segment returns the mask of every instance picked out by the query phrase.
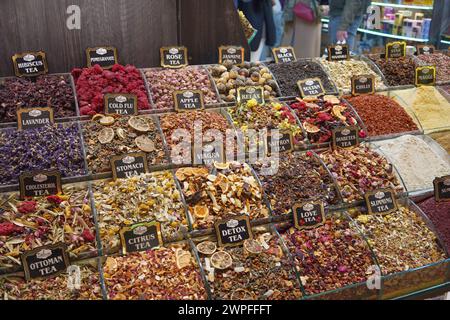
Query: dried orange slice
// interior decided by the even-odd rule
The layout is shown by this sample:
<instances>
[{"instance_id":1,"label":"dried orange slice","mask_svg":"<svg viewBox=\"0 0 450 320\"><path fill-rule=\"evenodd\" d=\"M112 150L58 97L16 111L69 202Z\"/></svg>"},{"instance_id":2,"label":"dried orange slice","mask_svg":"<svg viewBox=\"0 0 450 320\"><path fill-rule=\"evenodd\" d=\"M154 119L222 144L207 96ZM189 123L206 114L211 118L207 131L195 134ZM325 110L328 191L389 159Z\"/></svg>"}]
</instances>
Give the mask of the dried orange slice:
<instances>
[{"instance_id":1,"label":"dried orange slice","mask_svg":"<svg viewBox=\"0 0 450 320\"><path fill-rule=\"evenodd\" d=\"M96 121L101 119L105 116L102 114L95 114L92 118L91 120L94 121Z\"/></svg>"},{"instance_id":2,"label":"dried orange slice","mask_svg":"<svg viewBox=\"0 0 450 320\"><path fill-rule=\"evenodd\" d=\"M113 124L114 124L115 120L114 117L110 116L102 116L104 117L100 118L99 122L100 124L105 126L109 126Z\"/></svg>"},{"instance_id":3,"label":"dried orange slice","mask_svg":"<svg viewBox=\"0 0 450 320\"><path fill-rule=\"evenodd\" d=\"M140 117L132 116L128 121L128 125L135 130L139 132L146 132L150 130L150 128L149 124L145 120Z\"/></svg>"},{"instance_id":4,"label":"dried orange slice","mask_svg":"<svg viewBox=\"0 0 450 320\"><path fill-rule=\"evenodd\" d=\"M217 247L215 243L211 241L204 241L200 243L196 245L196 247L199 252L206 255L210 255L214 253L217 249Z\"/></svg>"},{"instance_id":5,"label":"dried orange slice","mask_svg":"<svg viewBox=\"0 0 450 320\"><path fill-rule=\"evenodd\" d=\"M263 247L257 240L251 239L246 239L243 245L245 250L252 254L258 254L262 252L263 252Z\"/></svg>"},{"instance_id":6,"label":"dried orange slice","mask_svg":"<svg viewBox=\"0 0 450 320\"><path fill-rule=\"evenodd\" d=\"M190 252L180 249L183 252L179 252L177 249L176 258L176 263L178 268L181 269L185 267L190 265L192 261L192 257L190 253Z\"/></svg>"},{"instance_id":7,"label":"dried orange slice","mask_svg":"<svg viewBox=\"0 0 450 320\"><path fill-rule=\"evenodd\" d=\"M230 254L224 251L217 251L212 255L210 260L213 267L219 269L226 269L232 266L232 258Z\"/></svg>"},{"instance_id":8,"label":"dried orange slice","mask_svg":"<svg viewBox=\"0 0 450 320\"><path fill-rule=\"evenodd\" d=\"M323 98L324 101L334 104L339 104L340 102L339 98L335 96L331 95L325 95Z\"/></svg>"},{"instance_id":9,"label":"dried orange slice","mask_svg":"<svg viewBox=\"0 0 450 320\"><path fill-rule=\"evenodd\" d=\"M316 133L320 131L320 128L316 126L305 121L304 123L303 121L303 126L308 133Z\"/></svg>"},{"instance_id":10,"label":"dried orange slice","mask_svg":"<svg viewBox=\"0 0 450 320\"><path fill-rule=\"evenodd\" d=\"M153 141L151 139L144 135L140 135L142 136L138 136L135 140L135 143L139 149L145 152L151 152L155 150L155 146Z\"/></svg>"},{"instance_id":11,"label":"dried orange slice","mask_svg":"<svg viewBox=\"0 0 450 320\"><path fill-rule=\"evenodd\" d=\"M318 98L314 96L307 96L303 98L303 101L306 102L314 102L318 100Z\"/></svg>"},{"instance_id":12,"label":"dried orange slice","mask_svg":"<svg viewBox=\"0 0 450 320\"><path fill-rule=\"evenodd\" d=\"M111 128L103 128L98 134L98 139L101 144L105 144L110 142L113 140L115 133L114 135L114 130Z\"/></svg>"},{"instance_id":13,"label":"dried orange slice","mask_svg":"<svg viewBox=\"0 0 450 320\"><path fill-rule=\"evenodd\" d=\"M229 168L229 163L226 163L214 162L214 167L217 169L221 170L225 170Z\"/></svg>"},{"instance_id":14,"label":"dried orange slice","mask_svg":"<svg viewBox=\"0 0 450 320\"><path fill-rule=\"evenodd\" d=\"M237 289L231 293L231 300L253 300L255 299L255 295L251 292L247 290L243 289Z\"/></svg>"},{"instance_id":15,"label":"dried orange slice","mask_svg":"<svg viewBox=\"0 0 450 320\"><path fill-rule=\"evenodd\" d=\"M200 218L204 218L208 216L209 212L209 210L207 206L201 205L196 205L194 208L194 213L195 217Z\"/></svg>"}]
</instances>

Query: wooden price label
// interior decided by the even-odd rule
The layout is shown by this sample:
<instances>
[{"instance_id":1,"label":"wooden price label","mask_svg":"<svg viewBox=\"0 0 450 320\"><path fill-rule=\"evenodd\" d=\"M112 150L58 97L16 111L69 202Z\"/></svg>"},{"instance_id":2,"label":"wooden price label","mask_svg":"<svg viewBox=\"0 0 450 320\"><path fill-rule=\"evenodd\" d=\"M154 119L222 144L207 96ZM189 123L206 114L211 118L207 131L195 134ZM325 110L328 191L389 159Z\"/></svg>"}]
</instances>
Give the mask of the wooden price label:
<instances>
[{"instance_id":1,"label":"wooden price label","mask_svg":"<svg viewBox=\"0 0 450 320\"><path fill-rule=\"evenodd\" d=\"M238 104L245 103L252 99L256 100L258 104L263 104L265 103L264 94L264 88L260 86L248 86L244 87L241 87L237 89L237 102Z\"/></svg>"},{"instance_id":2,"label":"wooden price label","mask_svg":"<svg viewBox=\"0 0 450 320\"><path fill-rule=\"evenodd\" d=\"M380 189L373 191L365 193L365 200L369 215L370 214L388 214L394 212L399 209L396 200L394 191L391 189Z\"/></svg>"},{"instance_id":3,"label":"wooden price label","mask_svg":"<svg viewBox=\"0 0 450 320\"><path fill-rule=\"evenodd\" d=\"M105 113L108 114L131 115L138 115L138 100L137 95L131 94L123 94L117 93L119 94L104 94L104 101Z\"/></svg>"},{"instance_id":4,"label":"wooden price label","mask_svg":"<svg viewBox=\"0 0 450 320\"><path fill-rule=\"evenodd\" d=\"M244 48L240 46L221 46L218 48L219 54L219 64L223 64L223 62L227 60L236 65L240 65L244 63L245 57L244 52L245 54Z\"/></svg>"},{"instance_id":5,"label":"wooden price label","mask_svg":"<svg viewBox=\"0 0 450 320\"><path fill-rule=\"evenodd\" d=\"M204 101L203 92L200 90L181 90L173 92L173 96L175 104L175 110L179 112L182 111L191 111L200 110L204 109Z\"/></svg>"},{"instance_id":6,"label":"wooden price label","mask_svg":"<svg viewBox=\"0 0 450 320\"><path fill-rule=\"evenodd\" d=\"M20 195L22 199L26 197L37 197L53 195L60 193L62 193L61 175L59 171L39 171L31 173L24 173L19 176Z\"/></svg>"},{"instance_id":7,"label":"wooden price label","mask_svg":"<svg viewBox=\"0 0 450 320\"><path fill-rule=\"evenodd\" d=\"M415 85L418 86L422 86L426 85L431 86L435 85L436 81L436 67L434 66L421 66L415 68Z\"/></svg>"},{"instance_id":8,"label":"wooden price label","mask_svg":"<svg viewBox=\"0 0 450 320\"><path fill-rule=\"evenodd\" d=\"M54 123L54 113L52 108L47 107L45 108L21 108L17 110L18 130L23 130L39 128Z\"/></svg>"},{"instance_id":9,"label":"wooden price label","mask_svg":"<svg viewBox=\"0 0 450 320\"><path fill-rule=\"evenodd\" d=\"M296 83L300 91L302 98L309 97L317 97L325 94L325 90L320 79L318 78L314 78L310 79L300 80Z\"/></svg>"},{"instance_id":10,"label":"wooden price label","mask_svg":"<svg viewBox=\"0 0 450 320\"><path fill-rule=\"evenodd\" d=\"M433 182L434 188L434 192L435 198L437 202L450 201L450 175L442 177L436 178L435 178Z\"/></svg>"},{"instance_id":11,"label":"wooden price label","mask_svg":"<svg viewBox=\"0 0 450 320\"><path fill-rule=\"evenodd\" d=\"M180 68L188 65L188 55L187 48L182 46L176 46L172 47L164 47L160 48L161 66L165 68Z\"/></svg>"},{"instance_id":12,"label":"wooden price label","mask_svg":"<svg viewBox=\"0 0 450 320\"><path fill-rule=\"evenodd\" d=\"M44 74L48 74L48 68L46 56L45 52L41 51L37 52L28 52L16 54L12 57L16 77L33 77Z\"/></svg>"},{"instance_id":13,"label":"wooden price label","mask_svg":"<svg viewBox=\"0 0 450 320\"><path fill-rule=\"evenodd\" d=\"M398 41L394 42L391 42L386 44L385 49L385 58L386 60L390 59L394 59L404 57L406 56L406 42L402 41Z\"/></svg>"},{"instance_id":14,"label":"wooden price label","mask_svg":"<svg viewBox=\"0 0 450 320\"><path fill-rule=\"evenodd\" d=\"M110 161L114 180L115 179L128 178L138 175L143 174L148 172L148 164L146 154L142 152L138 153L132 153L121 155L111 157Z\"/></svg>"},{"instance_id":15,"label":"wooden price label","mask_svg":"<svg viewBox=\"0 0 450 320\"><path fill-rule=\"evenodd\" d=\"M292 208L293 215L295 227L300 230L305 229L311 229L316 228L322 225L325 221L325 217L324 206L322 202L308 202L304 203L295 204Z\"/></svg>"},{"instance_id":16,"label":"wooden price label","mask_svg":"<svg viewBox=\"0 0 450 320\"><path fill-rule=\"evenodd\" d=\"M242 244L245 240L254 238L253 237L249 218L247 215L237 216L232 218L219 221L215 222L215 229L218 241L219 246L233 246Z\"/></svg>"},{"instance_id":17,"label":"wooden price label","mask_svg":"<svg viewBox=\"0 0 450 320\"><path fill-rule=\"evenodd\" d=\"M161 227L159 222L155 221L149 222L142 222L127 226L120 229L120 236L122 247L122 253L125 254L133 252L145 251L153 248L162 246L163 242L161 232Z\"/></svg>"},{"instance_id":18,"label":"wooden price label","mask_svg":"<svg viewBox=\"0 0 450 320\"><path fill-rule=\"evenodd\" d=\"M294 147L293 145L293 141L292 132L288 131L285 131L281 132L273 133L267 136L266 147L266 154L271 155L269 154L276 153L280 153L293 151Z\"/></svg>"},{"instance_id":19,"label":"wooden price label","mask_svg":"<svg viewBox=\"0 0 450 320\"><path fill-rule=\"evenodd\" d=\"M295 55L295 51L293 47L287 46L289 47L282 47L272 48L272 53L276 64L277 63L285 63L295 61L297 60Z\"/></svg>"},{"instance_id":20,"label":"wooden price label","mask_svg":"<svg viewBox=\"0 0 450 320\"><path fill-rule=\"evenodd\" d=\"M342 44L338 44L334 45L328 46L328 60L331 61L337 61L348 60L349 58L349 49L348 45Z\"/></svg>"},{"instance_id":21,"label":"wooden price label","mask_svg":"<svg viewBox=\"0 0 450 320\"><path fill-rule=\"evenodd\" d=\"M355 95L368 94L373 94L375 91L375 77L372 75L360 75L356 76L352 76L351 81L352 95L357 96Z\"/></svg>"},{"instance_id":22,"label":"wooden price label","mask_svg":"<svg viewBox=\"0 0 450 320\"><path fill-rule=\"evenodd\" d=\"M434 53L435 49L434 45L425 45L421 44L423 45L417 45L416 48L417 52L419 55L424 54L430 54Z\"/></svg>"},{"instance_id":23,"label":"wooden price label","mask_svg":"<svg viewBox=\"0 0 450 320\"><path fill-rule=\"evenodd\" d=\"M332 132L332 141L333 149L342 148L346 148L353 147L359 145L359 128L355 126L346 126L348 127L343 127L334 129Z\"/></svg>"},{"instance_id":24,"label":"wooden price label","mask_svg":"<svg viewBox=\"0 0 450 320\"><path fill-rule=\"evenodd\" d=\"M192 163L200 165L202 164L206 165L210 165L215 162L219 162L221 163L225 162L225 156L224 147L221 141L215 142L205 144L201 146L196 146L194 143L191 148L192 152Z\"/></svg>"},{"instance_id":25,"label":"wooden price label","mask_svg":"<svg viewBox=\"0 0 450 320\"><path fill-rule=\"evenodd\" d=\"M63 243L58 243L53 245L42 246L29 251L24 252L21 256L21 260L25 275L26 280L30 281L31 279L44 278L55 276L66 270L70 263L66 250L66 245Z\"/></svg>"},{"instance_id":26,"label":"wooden price label","mask_svg":"<svg viewBox=\"0 0 450 320\"><path fill-rule=\"evenodd\" d=\"M87 67L91 67L95 65L98 65L104 69L109 69L116 64L118 64L118 59L117 48L109 46L101 47L88 48L86 49L87 63Z\"/></svg>"}]
</instances>

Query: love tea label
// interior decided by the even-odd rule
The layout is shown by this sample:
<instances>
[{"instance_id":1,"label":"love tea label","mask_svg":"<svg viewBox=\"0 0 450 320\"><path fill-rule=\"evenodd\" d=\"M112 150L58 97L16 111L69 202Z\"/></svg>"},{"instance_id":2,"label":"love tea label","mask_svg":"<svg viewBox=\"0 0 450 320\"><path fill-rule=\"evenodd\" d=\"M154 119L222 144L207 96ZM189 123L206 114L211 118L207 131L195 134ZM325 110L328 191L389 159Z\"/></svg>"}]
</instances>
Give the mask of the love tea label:
<instances>
[{"instance_id":1,"label":"love tea label","mask_svg":"<svg viewBox=\"0 0 450 320\"><path fill-rule=\"evenodd\" d=\"M254 238L253 237L250 224L249 217L245 215L237 216L226 220L222 220L215 223L215 228L219 246L232 246L242 244L245 240Z\"/></svg>"},{"instance_id":2,"label":"love tea label","mask_svg":"<svg viewBox=\"0 0 450 320\"><path fill-rule=\"evenodd\" d=\"M110 161L114 179L128 178L148 172L148 167L147 158L145 153L131 153L126 155L113 156Z\"/></svg>"},{"instance_id":3,"label":"love tea label","mask_svg":"<svg viewBox=\"0 0 450 320\"><path fill-rule=\"evenodd\" d=\"M26 197L36 197L54 195L62 192L61 181L61 176L60 172L56 171L41 171L43 172L27 173L19 175L20 194L22 199Z\"/></svg>"},{"instance_id":4,"label":"love tea label","mask_svg":"<svg viewBox=\"0 0 450 320\"><path fill-rule=\"evenodd\" d=\"M105 94L104 99L105 113L108 114L131 115L138 115L138 100L136 95L130 94Z\"/></svg>"},{"instance_id":5,"label":"love tea label","mask_svg":"<svg viewBox=\"0 0 450 320\"><path fill-rule=\"evenodd\" d=\"M346 148L353 147L359 145L359 128L354 126L349 126L347 127L343 127L335 129L332 132L332 137L333 147L334 149L339 148Z\"/></svg>"},{"instance_id":6,"label":"love tea label","mask_svg":"<svg viewBox=\"0 0 450 320\"><path fill-rule=\"evenodd\" d=\"M194 145L191 147L192 153L192 164L199 164L210 165L215 162L219 162L221 163L225 162L225 156L224 147L222 143L212 143L208 143L198 147Z\"/></svg>"},{"instance_id":7,"label":"love tea label","mask_svg":"<svg viewBox=\"0 0 450 320\"><path fill-rule=\"evenodd\" d=\"M422 66L420 67L416 67L415 70L415 85L418 86L428 85L431 86L435 85L436 81L436 70L435 66Z\"/></svg>"},{"instance_id":8,"label":"love tea label","mask_svg":"<svg viewBox=\"0 0 450 320\"><path fill-rule=\"evenodd\" d=\"M48 73L48 67L45 53L41 51L37 52L28 52L19 54L15 54L12 58L16 77L33 77L44 74Z\"/></svg>"},{"instance_id":9,"label":"love tea label","mask_svg":"<svg viewBox=\"0 0 450 320\"><path fill-rule=\"evenodd\" d=\"M430 54L434 53L435 49L434 45L417 45L416 47L418 55L423 54Z\"/></svg>"},{"instance_id":10,"label":"love tea label","mask_svg":"<svg viewBox=\"0 0 450 320\"><path fill-rule=\"evenodd\" d=\"M337 45L328 46L328 60L331 61L337 61L348 60L349 58L349 49L348 45L341 44L337 44Z\"/></svg>"},{"instance_id":11,"label":"love tea label","mask_svg":"<svg viewBox=\"0 0 450 320\"><path fill-rule=\"evenodd\" d=\"M285 63L295 61L297 60L295 54L294 48L292 47L279 47L277 48L272 48L272 52L274 59L276 63Z\"/></svg>"},{"instance_id":12,"label":"love tea label","mask_svg":"<svg viewBox=\"0 0 450 320\"><path fill-rule=\"evenodd\" d=\"M312 78L314 79L299 80L297 83L302 98L309 97L317 97L326 94L321 81L319 78Z\"/></svg>"},{"instance_id":13,"label":"love tea label","mask_svg":"<svg viewBox=\"0 0 450 320\"><path fill-rule=\"evenodd\" d=\"M377 190L370 192L365 193L365 199L369 214L388 214L393 212L397 210L398 208L396 200L394 191L391 189L385 189L381 190Z\"/></svg>"},{"instance_id":14,"label":"love tea label","mask_svg":"<svg viewBox=\"0 0 450 320\"><path fill-rule=\"evenodd\" d=\"M18 109L17 112L18 126L18 130L23 130L39 128L54 123L54 114L52 108L27 108L23 109Z\"/></svg>"},{"instance_id":15,"label":"love tea label","mask_svg":"<svg viewBox=\"0 0 450 320\"><path fill-rule=\"evenodd\" d=\"M200 90L184 90L182 91L177 91L173 92L173 94L175 105L175 111L185 111L200 110L204 109L204 101L203 92Z\"/></svg>"},{"instance_id":16,"label":"love tea label","mask_svg":"<svg viewBox=\"0 0 450 320\"><path fill-rule=\"evenodd\" d=\"M32 279L43 278L54 276L66 270L69 265L69 259L66 250L66 245L62 243L39 247L29 251L24 252L21 256L22 266L23 266L26 280L29 281Z\"/></svg>"},{"instance_id":17,"label":"love tea label","mask_svg":"<svg viewBox=\"0 0 450 320\"><path fill-rule=\"evenodd\" d=\"M278 132L267 136L267 140L266 149L268 155L272 154L273 153L280 153L293 151L294 147L293 146L293 140L292 133L290 132Z\"/></svg>"},{"instance_id":18,"label":"love tea label","mask_svg":"<svg viewBox=\"0 0 450 320\"><path fill-rule=\"evenodd\" d=\"M437 202L446 201L450 201L450 176L446 176L438 178L437 178L433 180L434 188L434 192L435 198Z\"/></svg>"},{"instance_id":19,"label":"love tea label","mask_svg":"<svg viewBox=\"0 0 450 320\"><path fill-rule=\"evenodd\" d=\"M161 66L165 68L178 68L189 65L188 64L187 54L187 48L185 47L162 47L161 49L160 47Z\"/></svg>"},{"instance_id":20,"label":"love tea label","mask_svg":"<svg viewBox=\"0 0 450 320\"><path fill-rule=\"evenodd\" d=\"M120 231L120 235L122 246L122 253L125 254L132 252L145 251L153 248L162 246L163 244L161 233L161 227L159 222L154 221L150 222L145 222L134 224L130 226L123 227Z\"/></svg>"},{"instance_id":21,"label":"love tea label","mask_svg":"<svg viewBox=\"0 0 450 320\"><path fill-rule=\"evenodd\" d=\"M324 206L322 202L307 202L309 203L295 204L292 209L294 220L295 227L300 230L305 229L311 229L316 228L322 225L325 221L325 217Z\"/></svg>"},{"instance_id":22,"label":"love tea label","mask_svg":"<svg viewBox=\"0 0 450 320\"><path fill-rule=\"evenodd\" d=\"M373 94L375 91L375 77L372 75L361 75L357 76L353 76L351 80L352 94L352 95L369 94Z\"/></svg>"},{"instance_id":23,"label":"love tea label","mask_svg":"<svg viewBox=\"0 0 450 320\"><path fill-rule=\"evenodd\" d=\"M402 57L405 57L406 53L406 42L400 41L396 42L386 43L385 54L385 56L386 60L390 59L394 59Z\"/></svg>"},{"instance_id":24,"label":"love tea label","mask_svg":"<svg viewBox=\"0 0 450 320\"><path fill-rule=\"evenodd\" d=\"M244 63L245 56L244 53L244 48L239 46L220 46L218 50L219 50L219 64L221 64L225 61L227 60L236 65L240 65Z\"/></svg>"},{"instance_id":25,"label":"love tea label","mask_svg":"<svg viewBox=\"0 0 450 320\"><path fill-rule=\"evenodd\" d=\"M107 46L109 47L103 47L87 48L86 50L87 62L87 66L90 67L94 66L96 64L105 69L110 69L113 65L118 64L118 58L117 49L114 47Z\"/></svg>"},{"instance_id":26,"label":"love tea label","mask_svg":"<svg viewBox=\"0 0 450 320\"><path fill-rule=\"evenodd\" d=\"M248 86L246 87L241 87L237 89L237 101L240 105L240 103L245 103L252 99L256 100L258 104L263 104L265 103L264 94L264 88L260 86Z\"/></svg>"}]
</instances>

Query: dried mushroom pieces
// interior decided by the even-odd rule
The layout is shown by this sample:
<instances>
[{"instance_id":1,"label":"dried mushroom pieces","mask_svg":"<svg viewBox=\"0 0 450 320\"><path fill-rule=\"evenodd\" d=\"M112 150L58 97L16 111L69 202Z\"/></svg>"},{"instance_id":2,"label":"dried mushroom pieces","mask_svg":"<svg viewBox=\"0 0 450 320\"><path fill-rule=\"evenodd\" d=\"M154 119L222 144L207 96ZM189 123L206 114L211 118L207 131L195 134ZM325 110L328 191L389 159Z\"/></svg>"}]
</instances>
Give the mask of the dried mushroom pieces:
<instances>
[{"instance_id":1,"label":"dried mushroom pieces","mask_svg":"<svg viewBox=\"0 0 450 320\"><path fill-rule=\"evenodd\" d=\"M202 279L199 268L193 256L187 247L172 247L168 248L164 247L143 252L133 253L125 256L107 257L103 267L103 272L108 298L112 300L207 300L207 294Z\"/></svg>"},{"instance_id":2,"label":"dried mushroom pieces","mask_svg":"<svg viewBox=\"0 0 450 320\"><path fill-rule=\"evenodd\" d=\"M147 157L148 165L154 165L167 162L161 135L152 117L144 115L139 116L125 117L120 117L102 116L83 124L83 134L86 147L86 158L89 169L92 173L106 172L111 171L110 160L112 156L138 152L145 152Z\"/></svg>"},{"instance_id":3,"label":"dried mushroom pieces","mask_svg":"<svg viewBox=\"0 0 450 320\"><path fill-rule=\"evenodd\" d=\"M231 162L227 168L223 169L217 169L215 173L211 173L205 168L197 167L181 168L176 171L176 177L180 182L184 196L188 206L194 229L203 229L212 228L215 222L225 218L243 214L249 215L250 219L255 219L268 217L269 213L267 208L264 204L262 197L262 190L251 170L248 164L243 164L236 162Z\"/></svg>"},{"instance_id":4,"label":"dried mushroom pieces","mask_svg":"<svg viewBox=\"0 0 450 320\"><path fill-rule=\"evenodd\" d=\"M414 85L415 81L415 63L412 57L407 56L399 58L386 60L385 58L370 57L374 62L380 69L384 76L389 86Z\"/></svg>"},{"instance_id":5,"label":"dried mushroom pieces","mask_svg":"<svg viewBox=\"0 0 450 320\"><path fill-rule=\"evenodd\" d=\"M344 202L352 202L362 200L365 193L376 189L391 188L396 192L400 192L404 191L402 186L397 178L392 165L381 155L362 145L348 149L330 150L324 152L319 155L328 168L335 179L340 189Z\"/></svg>"},{"instance_id":6,"label":"dried mushroom pieces","mask_svg":"<svg viewBox=\"0 0 450 320\"><path fill-rule=\"evenodd\" d=\"M426 65L432 65L436 66L436 80L439 82L450 82L450 56L444 54L439 52L431 54L424 54L416 56L420 62Z\"/></svg>"},{"instance_id":7,"label":"dried mushroom pieces","mask_svg":"<svg viewBox=\"0 0 450 320\"><path fill-rule=\"evenodd\" d=\"M218 98L214 87L210 80L207 70L202 67L192 66L189 66L178 69L150 69L145 72L145 75L151 91L153 101L156 109L173 109L174 107L173 92L180 90L201 90L203 94L205 104L213 104L218 102Z\"/></svg>"},{"instance_id":8,"label":"dried mushroom pieces","mask_svg":"<svg viewBox=\"0 0 450 320\"><path fill-rule=\"evenodd\" d=\"M378 260L382 273L388 274L405 271L440 261L447 257L439 245L436 237L419 214L404 206L400 206L399 210L388 215L373 215L359 214L356 219L360 228L366 237Z\"/></svg>"},{"instance_id":9,"label":"dried mushroom pieces","mask_svg":"<svg viewBox=\"0 0 450 320\"><path fill-rule=\"evenodd\" d=\"M78 123L60 124L48 125L44 127L19 131L15 128L9 128L0 131L0 161L0 184L17 184L19 175L23 172L45 170L57 170L61 171L63 177L78 176L86 173L82 147L81 136Z\"/></svg>"}]
</instances>

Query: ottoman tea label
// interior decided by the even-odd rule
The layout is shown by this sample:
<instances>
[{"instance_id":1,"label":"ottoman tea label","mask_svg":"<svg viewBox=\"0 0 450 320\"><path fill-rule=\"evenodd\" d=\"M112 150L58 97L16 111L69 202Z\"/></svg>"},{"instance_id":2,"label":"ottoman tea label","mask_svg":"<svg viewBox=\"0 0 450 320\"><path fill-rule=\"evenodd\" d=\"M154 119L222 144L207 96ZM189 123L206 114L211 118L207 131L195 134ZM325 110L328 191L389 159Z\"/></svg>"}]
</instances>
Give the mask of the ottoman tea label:
<instances>
[{"instance_id":1,"label":"ottoman tea label","mask_svg":"<svg viewBox=\"0 0 450 320\"><path fill-rule=\"evenodd\" d=\"M25 277L27 281L38 278L43 278L53 276L65 271L69 265L69 259L66 250L66 245L63 243L57 243L57 244L39 247L29 251L24 252L21 256L22 265L24 269Z\"/></svg>"},{"instance_id":2,"label":"ottoman tea label","mask_svg":"<svg viewBox=\"0 0 450 320\"><path fill-rule=\"evenodd\" d=\"M359 145L359 134L358 136L359 131L358 127L353 126L349 126L347 127L343 127L334 129L332 132L332 139L333 149L340 148L346 148L353 147Z\"/></svg>"},{"instance_id":3,"label":"ottoman tea label","mask_svg":"<svg viewBox=\"0 0 450 320\"><path fill-rule=\"evenodd\" d=\"M113 156L110 161L114 179L128 178L148 172L148 167L147 158L145 153L131 153L117 156Z\"/></svg>"},{"instance_id":4,"label":"ottoman tea label","mask_svg":"<svg viewBox=\"0 0 450 320\"><path fill-rule=\"evenodd\" d=\"M229 219L219 221L215 223L215 229L218 241L219 246L232 246L242 244L245 240L253 238L249 218L246 214L241 216L237 216Z\"/></svg>"},{"instance_id":5,"label":"ottoman tea label","mask_svg":"<svg viewBox=\"0 0 450 320\"><path fill-rule=\"evenodd\" d=\"M356 76L352 76L351 81L352 95L369 94L373 94L375 91L375 77L372 75L360 75Z\"/></svg>"},{"instance_id":6,"label":"ottoman tea label","mask_svg":"<svg viewBox=\"0 0 450 320\"><path fill-rule=\"evenodd\" d=\"M299 80L297 83L302 98L309 97L317 97L322 95L325 94L325 91L321 81L319 78L313 78L311 79Z\"/></svg>"},{"instance_id":7,"label":"ottoman tea label","mask_svg":"<svg viewBox=\"0 0 450 320\"><path fill-rule=\"evenodd\" d=\"M22 199L26 197L36 197L54 195L62 192L61 181L61 176L60 172L56 171L39 171L41 172L25 173L20 175L19 177L20 195Z\"/></svg>"},{"instance_id":8,"label":"ottoman tea label","mask_svg":"<svg viewBox=\"0 0 450 320\"><path fill-rule=\"evenodd\" d=\"M210 165L215 162L219 162L221 163L225 162L225 156L224 147L221 141L217 143L213 142L202 145L198 146L197 147L194 143L191 148L192 152L192 164L199 164Z\"/></svg>"},{"instance_id":9,"label":"ottoman tea label","mask_svg":"<svg viewBox=\"0 0 450 320\"><path fill-rule=\"evenodd\" d=\"M266 151L267 154L288 152L293 151L294 147L293 146L293 139L292 134L289 130L285 132L281 132L273 133L267 136Z\"/></svg>"},{"instance_id":10,"label":"ottoman tea label","mask_svg":"<svg viewBox=\"0 0 450 320\"><path fill-rule=\"evenodd\" d=\"M22 108L17 110L18 130L23 130L39 128L54 123L54 114L52 108L47 107L45 108Z\"/></svg>"},{"instance_id":11,"label":"ottoman tea label","mask_svg":"<svg viewBox=\"0 0 450 320\"><path fill-rule=\"evenodd\" d=\"M187 47L161 47L160 50L161 66L165 68L179 68L188 65Z\"/></svg>"},{"instance_id":12,"label":"ottoman tea label","mask_svg":"<svg viewBox=\"0 0 450 320\"><path fill-rule=\"evenodd\" d=\"M175 105L175 111L185 111L200 110L204 109L204 101L203 92L200 90L184 90L180 91L174 91L173 94Z\"/></svg>"},{"instance_id":13,"label":"ottoman tea label","mask_svg":"<svg viewBox=\"0 0 450 320\"><path fill-rule=\"evenodd\" d=\"M264 88L260 86L247 86L245 87L241 87L237 89L237 101L239 104L248 102L249 100L254 99L256 100L258 104L263 104L265 103L264 94Z\"/></svg>"},{"instance_id":14,"label":"ottoman tea label","mask_svg":"<svg viewBox=\"0 0 450 320\"><path fill-rule=\"evenodd\" d=\"M284 47L272 48L272 52L274 59L276 63L285 63L295 61L297 60L295 54L294 48L289 46L290 47Z\"/></svg>"},{"instance_id":15,"label":"ottoman tea label","mask_svg":"<svg viewBox=\"0 0 450 320\"><path fill-rule=\"evenodd\" d=\"M441 201L450 201L450 175L448 176L441 177L439 178L435 178L433 182L434 186L434 193L436 201L440 202Z\"/></svg>"},{"instance_id":16,"label":"ottoman tea label","mask_svg":"<svg viewBox=\"0 0 450 320\"><path fill-rule=\"evenodd\" d=\"M316 228L322 225L325 221L325 217L324 206L322 202L309 202L305 203L295 204L292 209L294 219L295 227L300 230L305 229L311 229Z\"/></svg>"},{"instance_id":17,"label":"ottoman tea label","mask_svg":"<svg viewBox=\"0 0 450 320\"><path fill-rule=\"evenodd\" d=\"M435 50L435 49L434 45L417 45L416 47L418 55L423 54L433 54Z\"/></svg>"},{"instance_id":18,"label":"ottoman tea label","mask_svg":"<svg viewBox=\"0 0 450 320\"><path fill-rule=\"evenodd\" d=\"M86 48L87 63L87 67L91 67L97 64L98 65L103 68L106 69L112 68L113 65L118 64L118 59L117 48L109 46L105 47Z\"/></svg>"},{"instance_id":19,"label":"ottoman tea label","mask_svg":"<svg viewBox=\"0 0 450 320\"><path fill-rule=\"evenodd\" d=\"M41 51L37 52L27 52L19 54L15 54L12 58L16 77L33 77L44 74L48 73L48 67L45 53Z\"/></svg>"},{"instance_id":20,"label":"ottoman tea label","mask_svg":"<svg viewBox=\"0 0 450 320\"><path fill-rule=\"evenodd\" d=\"M108 114L131 115L137 115L138 111L138 103L137 96L132 94L105 94L104 97L105 113Z\"/></svg>"},{"instance_id":21,"label":"ottoman tea label","mask_svg":"<svg viewBox=\"0 0 450 320\"><path fill-rule=\"evenodd\" d=\"M405 57L406 53L406 42L402 41L397 41L395 42L391 42L386 44L385 49L385 56L386 60L391 59L399 58L401 57Z\"/></svg>"},{"instance_id":22,"label":"ottoman tea label","mask_svg":"<svg viewBox=\"0 0 450 320\"><path fill-rule=\"evenodd\" d=\"M134 224L130 226L123 227L120 231L120 235L122 246L122 253L125 254L132 252L145 251L153 248L162 246L163 244L161 233L161 228L160 223L155 221L149 222L143 222Z\"/></svg>"},{"instance_id":23,"label":"ottoman tea label","mask_svg":"<svg viewBox=\"0 0 450 320\"><path fill-rule=\"evenodd\" d=\"M337 45L328 46L328 60L331 61L337 61L348 60L349 58L349 49L348 45L342 44L335 44Z\"/></svg>"},{"instance_id":24,"label":"ottoman tea label","mask_svg":"<svg viewBox=\"0 0 450 320\"><path fill-rule=\"evenodd\" d=\"M415 86L432 85L430 86L435 85L436 81L436 67L434 66L421 66L415 68Z\"/></svg>"},{"instance_id":25,"label":"ottoman tea label","mask_svg":"<svg viewBox=\"0 0 450 320\"><path fill-rule=\"evenodd\" d=\"M388 214L393 212L397 210L398 208L396 200L394 191L391 189L381 189L365 193L365 200L369 215L370 214Z\"/></svg>"},{"instance_id":26,"label":"ottoman tea label","mask_svg":"<svg viewBox=\"0 0 450 320\"><path fill-rule=\"evenodd\" d=\"M221 64L225 61L227 60L233 63L233 64L240 65L244 63L245 56L244 53L244 48L240 46L221 46L218 48L219 52L219 64Z\"/></svg>"}]
</instances>

